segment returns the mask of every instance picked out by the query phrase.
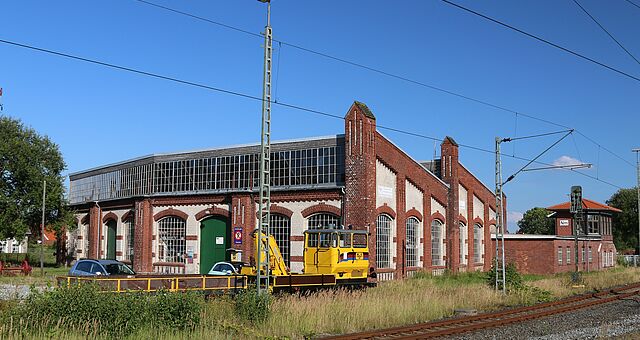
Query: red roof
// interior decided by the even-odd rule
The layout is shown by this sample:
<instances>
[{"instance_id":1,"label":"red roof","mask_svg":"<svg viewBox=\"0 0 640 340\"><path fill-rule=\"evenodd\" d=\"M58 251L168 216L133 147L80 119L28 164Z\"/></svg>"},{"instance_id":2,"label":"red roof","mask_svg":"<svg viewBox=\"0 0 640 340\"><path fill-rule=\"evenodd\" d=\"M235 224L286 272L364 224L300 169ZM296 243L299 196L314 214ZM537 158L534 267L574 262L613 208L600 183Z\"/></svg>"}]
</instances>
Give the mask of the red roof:
<instances>
[{"instance_id":1,"label":"red roof","mask_svg":"<svg viewBox=\"0 0 640 340\"><path fill-rule=\"evenodd\" d=\"M611 211L614 212L623 212L616 208L591 200L583 198L582 201L583 209L586 210ZM547 210L556 211L570 210L570 202L566 202L555 205L546 208Z\"/></svg>"}]
</instances>

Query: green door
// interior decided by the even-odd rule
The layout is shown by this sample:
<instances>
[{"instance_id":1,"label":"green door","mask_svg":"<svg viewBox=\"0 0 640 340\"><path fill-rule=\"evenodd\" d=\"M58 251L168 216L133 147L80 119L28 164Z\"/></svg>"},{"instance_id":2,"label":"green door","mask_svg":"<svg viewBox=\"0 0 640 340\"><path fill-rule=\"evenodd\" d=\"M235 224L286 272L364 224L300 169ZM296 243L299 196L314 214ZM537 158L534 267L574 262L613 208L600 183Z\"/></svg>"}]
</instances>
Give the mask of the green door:
<instances>
[{"instance_id":1,"label":"green door","mask_svg":"<svg viewBox=\"0 0 640 340\"><path fill-rule=\"evenodd\" d=\"M109 220L107 223L107 246L106 259L110 259L115 260L116 256L116 221L114 220Z\"/></svg>"},{"instance_id":2,"label":"green door","mask_svg":"<svg viewBox=\"0 0 640 340\"><path fill-rule=\"evenodd\" d=\"M227 250L230 246L229 229L226 220L218 217L212 217L201 222L200 249L200 274L207 274L216 262L228 260Z\"/></svg>"}]
</instances>

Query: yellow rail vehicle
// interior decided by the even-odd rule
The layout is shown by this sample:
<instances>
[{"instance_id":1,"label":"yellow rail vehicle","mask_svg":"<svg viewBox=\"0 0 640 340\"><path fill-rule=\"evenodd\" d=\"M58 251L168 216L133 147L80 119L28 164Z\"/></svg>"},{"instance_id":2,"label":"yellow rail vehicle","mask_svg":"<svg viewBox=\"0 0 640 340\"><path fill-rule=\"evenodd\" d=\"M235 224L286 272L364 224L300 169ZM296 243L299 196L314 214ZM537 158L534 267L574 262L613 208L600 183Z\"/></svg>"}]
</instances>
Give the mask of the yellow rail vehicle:
<instances>
[{"instance_id":1,"label":"yellow rail vehicle","mask_svg":"<svg viewBox=\"0 0 640 340\"><path fill-rule=\"evenodd\" d=\"M315 274L334 275L337 281L337 284L351 282L355 283L358 282L366 283L369 263L368 238L368 232L361 230L327 229L312 229L304 232L304 239L305 243L304 252L304 274Z\"/></svg>"}]
</instances>

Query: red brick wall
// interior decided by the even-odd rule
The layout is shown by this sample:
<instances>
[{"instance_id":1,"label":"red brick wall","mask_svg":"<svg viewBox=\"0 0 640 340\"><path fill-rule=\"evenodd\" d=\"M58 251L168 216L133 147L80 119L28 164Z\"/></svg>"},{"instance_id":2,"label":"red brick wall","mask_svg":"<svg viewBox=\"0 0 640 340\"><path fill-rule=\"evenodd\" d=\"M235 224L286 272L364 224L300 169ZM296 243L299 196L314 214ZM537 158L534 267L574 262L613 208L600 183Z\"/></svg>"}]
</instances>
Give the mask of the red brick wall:
<instances>
[{"instance_id":1,"label":"red brick wall","mask_svg":"<svg viewBox=\"0 0 640 340\"><path fill-rule=\"evenodd\" d=\"M101 209L97 204L93 204L89 210L89 229L88 234L89 250L88 248L89 253L87 257L96 259L99 258L99 252L100 252L98 239L99 231L102 225L102 221L101 214L102 214Z\"/></svg>"},{"instance_id":2,"label":"red brick wall","mask_svg":"<svg viewBox=\"0 0 640 340\"><path fill-rule=\"evenodd\" d=\"M152 204L150 199L143 199L143 200L135 202L135 216L134 221L135 225L134 230L134 258L133 262L134 270L139 273L149 273L153 272L152 259L152 255L153 251L152 246L153 221L152 208Z\"/></svg>"},{"instance_id":3,"label":"red brick wall","mask_svg":"<svg viewBox=\"0 0 640 340\"><path fill-rule=\"evenodd\" d=\"M376 190L376 145L375 141L376 131L376 124L375 119L367 117L354 103L349 110L345 118L345 208L344 225L353 225L354 229L369 229L371 236L369 241L370 255L370 265L374 268L376 255L375 248L376 241L375 226L376 218L375 214Z\"/></svg>"}]
</instances>

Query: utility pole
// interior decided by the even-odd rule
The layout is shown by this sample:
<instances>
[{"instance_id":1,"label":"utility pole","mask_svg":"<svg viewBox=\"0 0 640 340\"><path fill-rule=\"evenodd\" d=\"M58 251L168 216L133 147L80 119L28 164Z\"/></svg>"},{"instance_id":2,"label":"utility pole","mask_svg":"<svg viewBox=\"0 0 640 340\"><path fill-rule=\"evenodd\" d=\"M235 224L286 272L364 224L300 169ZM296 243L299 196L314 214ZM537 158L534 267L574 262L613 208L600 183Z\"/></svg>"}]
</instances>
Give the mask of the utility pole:
<instances>
[{"instance_id":1,"label":"utility pole","mask_svg":"<svg viewBox=\"0 0 640 340\"><path fill-rule=\"evenodd\" d=\"M495 141L496 165L496 175L495 179L496 187L495 191L496 199L496 245L495 268L496 274L495 287L496 291L501 289L502 293L506 293L506 272L505 263L504 240L503 212L502 187L503 186L501 168L501 162L500 145L503 140L497 136Z\"/></svg>"},{"instance_id":2,"label":"utility pole","mask_svg":"<svg viewBox=\"0 0 640 340\"><path fill-rule=\"evenodd\" d=\"M46 180L44 180L43 183L42 209L41 229L40 232L41 232L40 239L40 261L41 275L44 276L44 257L43 253L44 243L45 218L45 209L46 187Z\"/></svg>"},{"instance_id":3,"label":"utility pole","mask_svg":"<svg viewBox=\"0 0 640 340\"><path fill-rule=\"evenodd\" d=\"M637 163L637 181L638 211L638 254L637 254L640 258L640 158L639 154L640 152L640 148L636 148L631 151L636 153ZM637 260L633 262L637 263Z\"/></svg>"},{"instance_id":4,"label":"utility pole","mask_svg":"<svg viewBox=\"0 0 640 340\"><path fill-rule=\"evenodd\" d=\"M581 186L572 186L570 196L570 213L574 214L573 224L575 252L575 271L572 277L575 284L580 280L579 273L579 253L578 236L580 232L582 225L582 190ZM584 260L584 253L583 255L583 262Z\"/></svg>"},{"instance_id":5,"label":"utility pole","mask_svg":"<svg viewBox=\"0 0 640 340\"><path fill-rule=\"evenodd\" d=\"M262 113L261 142L260 167L259 213L260 219L258 224L257 265L257 294L263 293L263 280L261 270L263 264L262 262L263 246L266 246L265 253L264 267L265 267L264 291L268 293L269 289L269 278L270 274L269 261L269 233L270 211L270 151L271 113L271 86L272 64L272 30L270 24L270 0L258 0L267 4L267 23L265 27L263 82Z\"/></svg>"}]
</instances>

